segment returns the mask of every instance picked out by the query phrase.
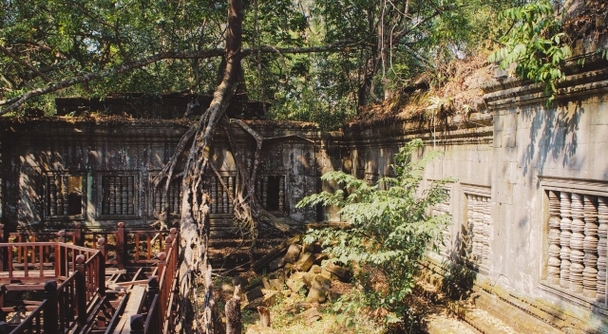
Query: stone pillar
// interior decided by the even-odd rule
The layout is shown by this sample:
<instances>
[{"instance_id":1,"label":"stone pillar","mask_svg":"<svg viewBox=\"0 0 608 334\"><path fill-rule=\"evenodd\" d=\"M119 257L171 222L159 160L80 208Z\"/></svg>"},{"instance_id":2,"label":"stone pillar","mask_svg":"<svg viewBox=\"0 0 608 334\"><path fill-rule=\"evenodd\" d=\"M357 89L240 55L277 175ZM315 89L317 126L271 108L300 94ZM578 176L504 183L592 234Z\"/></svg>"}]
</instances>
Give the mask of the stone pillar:
<instances>
[{"instance_id":1,"label":"stone pillar","mask_svg":"<svg viewBox=\"0 0 608 334\"><path fill-rule=\"evenodd\" d=\"M231 175L228 178L228 190L231 195L234 196L235 193L234 188L234 181L235 177ZM233 209L234 203L231 202L229 198L228 203L228 213L231 214L233 213Z\"/></svg>"},{"instance_id":2,"label":"stone pillar","mask_svg":"<svg viewBox=\"0 0 608 334\"><path fill-rule=\"evenodd\" d=\"M596 299L601 302L605 302L606 298L606 264L608 245L607 246L608 238L608 197L599 197L598 200L598 249L597 247L598 255L598 262L597 267L598 271L597 282L597 294Z\"/></svg>"},{"instance_id":3,"label":"stone pillar","mask_svg":"<svg viewBox=\"0 0 608 334\"><path fill-rule=\"evenodd\" d=\"M560 212L561 216L560 227L561 232L560 235L560 257L561 261L560 266L560 286L564 288L570 288L570 265L571 267L570 254L571 251L570 246L571 231L570 206L571 202L569 193L561 192L560 195Z\"/></svg>"},{"instance_id":4,"label":"stone pillar","mask_svg":"<svg viewBox=\"0 0 608 334\"><path fill-rule=\"evenodd\" d=\"M584 251L584 257L583 261L584 265L583 276L583 295L586 297L595 299L597 292L597 273L598 275L597 265L598 253L597 255L598 240L597 207L596 209L595 197L587 195L584 195L584 220L585 224L584 231L585 236L583 249Z\"/></svg>"},{"instance_id":5,"label":"stone pillar","mask_svg":"<svg viewBox=\"0 0 608 334\"><path fill-rule=\"evenodd\" d=\"M571 227L572 233L570 241L570 246L571 250L570 255L570 259L571 263L570 268L570 291L574 293L583 293L583 276L584 264L583 266L584 254L583 250L584 242L584 233L585 222L583 221L584 213L583 197L579 194L573 193L571 195L571 212L572 220Z\"/></svg>"},{"instance_id":6,"label":"stone pillar","mask_svg":"<svg viewBox=\"0 0 608 334\"><path fill-rule=\"evenodd\" d=\"M278 204L279 208L279 212L283 213L284 211L284 196L285 180L284 176L279 176L279 199Z\"/></svg>"},{"instance_id":7,"label":"stone pillar","mask_svg":"<svg viewBox=\"0 0 608 334\"><path fill-rule=\"evenodd\" d=\"M553 285L559 285L560 277L560 264L561 266L560 253L561 248L560 245L560 205L559 194L554 191L549 191L549 211L550 215L549 222L549 233L548 238L549 246L548 253L549 257L548 261L547 280L548 284Z\"/></svg>"}]
</instances>

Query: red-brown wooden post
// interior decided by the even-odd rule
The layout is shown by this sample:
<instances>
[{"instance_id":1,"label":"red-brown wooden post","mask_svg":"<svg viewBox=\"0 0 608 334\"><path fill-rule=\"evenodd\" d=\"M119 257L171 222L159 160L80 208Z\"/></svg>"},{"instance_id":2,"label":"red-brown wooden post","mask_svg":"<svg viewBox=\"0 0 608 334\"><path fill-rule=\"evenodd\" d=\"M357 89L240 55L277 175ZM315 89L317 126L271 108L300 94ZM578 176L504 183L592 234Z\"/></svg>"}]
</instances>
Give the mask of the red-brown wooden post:
<instances>
[{"instance_id":1,"label":"red-brown wooden post","mask_svg":"<svg viewBox=\"0 0 608 334\"><path fill-rule=\"evenodd\" d=\"M144 327L145 319L143 315L139 314L134 314L136 315L131 315L130 320L130 334L143 334L144 332Z\"/></svg>"},{"instance_id":2,"label":"red-brown wooden post","mask_svg":"<svg viewBox=\"0 0 608 334\"><path fill-rule=\"evenodd\" d=\"M74 244L80 246L84 246L84 241L82 227L80 222L76 222L75 224L75 228L74 232L73 239Z\"/></svg>"},{"instance_id":3,"label":"red-brown wooden post","mask_svg":"<svg viewBox=\"0 0 608 334\"><path fill-rule=\"evenodd\" d=\"M6 293L7 289L5 285L2 285L0 288L0 307L4 306L4 297ZM6 321L6 317L7 313L3 312L0 312L0 321Z\"/></svg>"},{"instance_id":4,"label":"red-brown wooden post","mask_svg":"<svg viewBox=\"0 0 608 334\"><path fill-rule=\"evenodd\" d=\"M174 240L172 236L171 235L167 235L169 236L165 237L165 253L168 254L169 254L169 252L172 247L173 240Z\"/></svg>"},{"instance_id":5,"label":"red-brown wooden post","mask_svg":"<svg viewBox=\"0 0 608 334\"><path fill-rule=\"evenodd\" d=\"M162 279L163 271L166 266L166 253L164 252L162 252L157 255L157 256L159 260L158 265L158 269L157 273ZM166 277L165 279L167 279Z\"/></svg>"},{"instance_id":6,"label":"red-brown wooden post","mask_svg":"<svg viewBox=\"0 0 608 334\"><path fill-rule=\"evenodd\" d=\"M97 242L97 247L101 254L101 258L99 259L98 270L98 282L99 280L98 292L101 297L105 296L105 267L106 255L107 251L105 245L105 238L99 238Z\"/></svg>"},{"instance_id":7,"label":"red-brown wooden post","mask_svg":"<svg viewBox=\"0 0 608 334\"><path fill-rule=\"evenodd\" d=\"M57 240L59 242L65 243L66 240L65 239L66 232L65 229L63 229L57 232L58 239L57 237Z\"/></svg>"},{"instance_id":8,"label":"red-brown wooden post","mask_svg":"<svg viewBox=\"0 0 608 334\"><path fill-rule=\"evenodd\" d=\"M152 305L152 300L153 302L155 295L159 294L159 281L157 276L153 276L148 279L147 304L150 308Z\"/></svg>"},{"instance_id":9,"label":"red-brown wooden post","mask_svg":"<svg viewBox=\"0 0 608 334\"><path fill-rule=\"evenodd\" d=\"M58 233L58 241L57 248L55 249L59 249L59 254L58 258L56 255L56 261L55 265L56 267L56 271L57 273L57 268L59 268L59 276L63 276L66 277L67 275L67 269L68 265L66 255L65 249L62 244L63 243L65 242L65 230L60 230Z\"/></svg>"},{"instance_id":10,"label":"red-brown wooden post","mask_svg":"<svg viewBox=\"0 0 608 334\"><path fill-rule=\"evenodd\" d=\"M43 309L44 315L44 333L54 333L58 332L58 303L57 282L53 280L46 282L44 288L44 297L47 301L44 310Z\"/></svg>"},{"instance_id":11,"label":"red-brown wooden post","mask_svg":"<svg viewBox=\"0 0 608 334\"><path fill-rule=\"evenodd\" d=\"M106 242L105 238L101 237L97 239L97 248L101 253L104 259L104 263L106 261L107 253Z\"/></svg>"},{"instance_id":12,"label":"red-brown wooden post","mask_svg":"<svg viewBox=\"0 0 608 334\"><path fill-rule=\"evenodd\" d=\"M127 257L126 254L126 249L125 245L126 239L124 224L124 222L118 222L117 226L116 237L116 257L117 265L119 270L123 270L125 267Z\"/></svg>"},{"instance_id":13,"label":"red-brown wooden post","mask_svg":"<svg viewBox=\"0 0 608 334\"><path fill-rule=\"evenodd\" d=\"M174 241L175 239L176 241L178 232L177 228L174 227L170 229L170 234L172 237Z\"/></svg>"},{"instance_id":14,"label":"red-brown wooden post","mask_svg":"<svg viewBox=\"0 0 608 334\"><path fill-rule=\"evenodd\" d=\"M1 247L0 250L0 271L3 271L6 267L5 262L7 259L6 253L6 249L5 247ZM6 239L5 240L4 233L4 225L2 224L0 224L0 243L4 243Z\"/></svg>"},{"instance_id":15,"label":"red-brown wooden post","mask_svg":"<svg viewBox=\"0 0 608 334\"><path fill-rule=\"evenodd\" d=\"M76 296L77 312L77 321L81 328L86 325L87 320L86 309L86 297L87 295L85 277L85 259L84 255L80 254L76 258L75 292Z\"/></svg>"}]
</instances>

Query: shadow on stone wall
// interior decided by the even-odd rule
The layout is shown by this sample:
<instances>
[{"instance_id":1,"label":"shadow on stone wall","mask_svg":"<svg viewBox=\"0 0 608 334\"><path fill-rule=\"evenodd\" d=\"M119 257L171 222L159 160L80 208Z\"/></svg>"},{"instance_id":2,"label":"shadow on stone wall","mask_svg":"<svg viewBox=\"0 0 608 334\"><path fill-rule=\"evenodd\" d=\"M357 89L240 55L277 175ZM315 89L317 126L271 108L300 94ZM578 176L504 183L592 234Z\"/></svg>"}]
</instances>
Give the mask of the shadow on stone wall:
<instances>
[{"instance_id":1,"label":"shadow on stone wall","mask_svg":"<svg viewBox=\"0 0 608 334\"><path fill-rule=\"evenodd\" d=\"M545 108L541 106L534 108L529 108L522 112L522 119L530 125L529 130L529 136L530 140L525 149L523 156L518 158L520 162L524 175L530 176L537 173L530 173L532 169L537 169L539 175L544 173L549 158L557 162L561 159L561 168L580 169L581 166L575 166L576 161L572 159L577 152L579 141L577 133L580 127L580 121L585 111L580 102L574 103L563 102L555 108Z\"/></svg>"}]
</instances>

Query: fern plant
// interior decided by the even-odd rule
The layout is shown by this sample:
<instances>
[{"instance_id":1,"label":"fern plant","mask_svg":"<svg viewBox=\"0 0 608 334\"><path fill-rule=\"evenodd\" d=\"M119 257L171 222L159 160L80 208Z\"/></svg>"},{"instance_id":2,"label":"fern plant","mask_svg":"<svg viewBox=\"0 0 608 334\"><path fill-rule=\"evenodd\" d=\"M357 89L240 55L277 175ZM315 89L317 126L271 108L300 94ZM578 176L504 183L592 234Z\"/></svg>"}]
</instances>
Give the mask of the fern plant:
<instances>
[{"instance_id":1,"label":"fern plant","mask_svg":"<svg viewBox=\"0 0 608 334\"><path fill-rule=\"evenodd\" d=\"M342 219L348 222L350 228L345 230L323 229L309 231L305 238L306 243L319 239L325 248L338 261L345 264L355 263L362 268L371 268L380 273L385 283L383 289L375 289L370 275L363 270L355 278L365 291L365 302L373 309L383 308L391 312L394 316L384 320L402 321L407 315L408 306L403 302L410 293L415 284L414 275L418 267L418 262L423 256L428 245L436 239L438 232L451 221L447 215L433 216L428 214L431 206L446 200L448 196L446 190L441 186L450 180L435 181L424 192L420 188L425 165L439 153L435 152L426 155L416 162L412 158L413 153L424 144L418 139L410 142L399 150L394 159L393 169L396 176L382 178L374 185L339 171L324 174L321 180L337 182L343 188L332 192L323 192L306 197L298 203L298 207L319 205L341 207L339 213Z\"/></svg>"},{"instance_id":2,"label":"fern plant","mask_svg":"<svg viewBox=\"0 0 608 334\"><path fill-rule=\"evenodd\" d=\"M514 63L517 64L515 71L520 78L545 83L545 92L549 97L548 104L554 99L557 92L557 83L565 76L559 65L571 55L571 49L567 43L568 39L567 35L563 32L561 20L556 15L550 0L540 0L506 10L499 14L499 19L511 20L513 24L508 33L499 40L505 46L488 56L488 62L498 62L504 70Z\"/></svg>"}]
</instances>

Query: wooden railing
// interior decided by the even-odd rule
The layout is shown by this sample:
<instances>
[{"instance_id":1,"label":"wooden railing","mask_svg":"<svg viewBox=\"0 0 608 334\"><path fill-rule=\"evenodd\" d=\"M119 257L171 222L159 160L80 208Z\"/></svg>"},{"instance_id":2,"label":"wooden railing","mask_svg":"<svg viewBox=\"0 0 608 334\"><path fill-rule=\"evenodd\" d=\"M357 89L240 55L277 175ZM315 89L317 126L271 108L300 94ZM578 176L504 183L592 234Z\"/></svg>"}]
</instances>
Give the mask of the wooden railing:
<instances>
[{"instance_id":1,"label":"wooden railing","mask_svg":"<svg viewBox=\"0 0 608 334\"><path fill-rule=\"evenodd\" d=\"M98 238L96 249L75 245L74 240L87 240L87 233L60 231L52 233L31 233L29 239L9 233L9 240L23 242L0 243L0 271L5 272L0 278L0 284L5 284L13 289L21 290L24 286L15 286L16 282L27 283L27 290L45 290L45 300L20 324L10 333L78 333L86 330L93 318L92 314L105 299L106 266L113 263L107 260L108 247L102 233L93 235ZM149 279L146 305L147 315L137 314L133 316L132 330L140 326L142 332L153 334L162 333L170 333L174 332L177 297L178 235L176 229L171 229L164 238L156 231L135 231L124 232L124 224L119 224L114 236L116 253L115 264L149 264L155 261L158 265L155 276ZM119 253L126 255L121 248L133 244L137 249L129 252L132 256L125 262L126 256L121 259ZM118 318L113 316L109 326ZM48 240L44 241L28 242L31 240Z\"/></svg>"},{"instance_id":2,"label":"wooden railing","mask_svg":"<svg viewBox=\"0 0 608 334\"><path fill-rule=\"evenodd\" d=\"M53 332L63 333L72 328L80 328L85 326L88 318L87 310L93 310L95 305L102 302L105 295L105 261L101 251L59 242L42 242L22 243L6 243L0 244L0 254L5 255L8 259L7 275L0 277L0 284L19 289L14 282L29 283L26 287L30 290L42 290L43 286L46 292L49 286L54 286L54 310L53 318L57 319ZM40 327L40 322L33 316L26 326ZM50 317L48 309L45 313L45 318ZM57 287L58 279L64 281Z\"/></svg>"},{"instance_id":3,"label":"wooden railing","mask_svg":"<svg viewBox=\"0 0 608 334\"><path fill-rule=\"evenodd\" d=\"M150 297L150 305L143 329L143 333L148 334L173 333L175 321L175 312L177 300L176 295L178 281L177 277L178 255L178 237L176 229L172 229L170 235L166 237L166 247L165 251L158 254L159 261L158 266L158 277L152 277L148 283L148 293ZM140 318L133 318L132 321L140 322ZM132 323L132 327L138 325L138 323Z\"/></svg>"},{"instance_id":4,"label":"wooden railing","mask_svg":"<svg viewBox=\"0 0 608 334\"><path fill-rule=\"evenodd\" d=\"M166 248L165 239L169 232L140 228L134 229L125 227L124 222L118 222L115 229L83 229L80 224L75 224L73 229L56 231L39 231L21 230L5 233L4 226L0 223L0 243L8 242L13 243L58 242L91 248L96 248L99 239L104 239L104 255L107 266L114 266L121 270L129 266L139 266L158 262L154 255ZM0 255L0 272L8 265L7 258ZM23 261L25 254L22 249L18 249L17 254L12 254Z\"/></svg>"}]
</instances>

